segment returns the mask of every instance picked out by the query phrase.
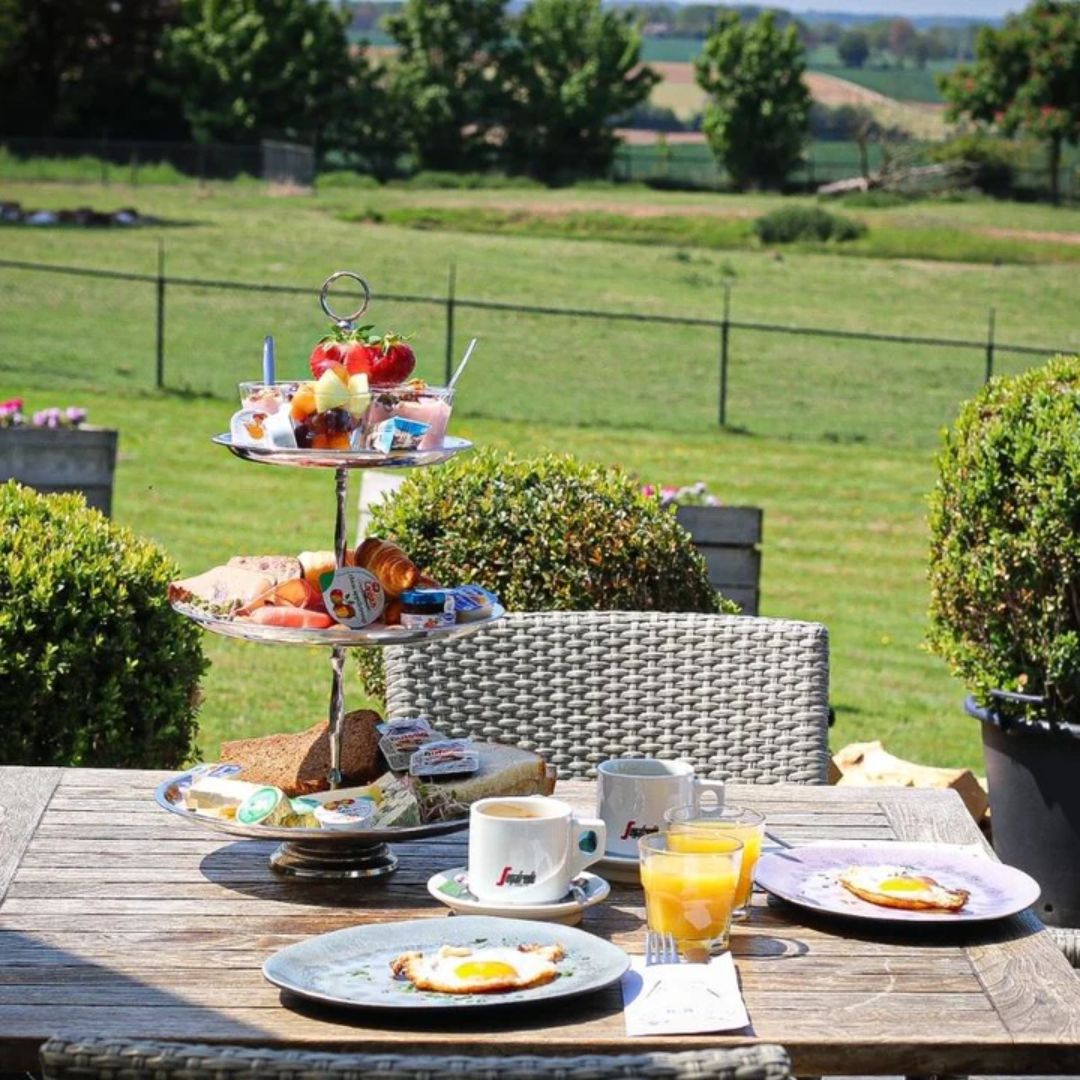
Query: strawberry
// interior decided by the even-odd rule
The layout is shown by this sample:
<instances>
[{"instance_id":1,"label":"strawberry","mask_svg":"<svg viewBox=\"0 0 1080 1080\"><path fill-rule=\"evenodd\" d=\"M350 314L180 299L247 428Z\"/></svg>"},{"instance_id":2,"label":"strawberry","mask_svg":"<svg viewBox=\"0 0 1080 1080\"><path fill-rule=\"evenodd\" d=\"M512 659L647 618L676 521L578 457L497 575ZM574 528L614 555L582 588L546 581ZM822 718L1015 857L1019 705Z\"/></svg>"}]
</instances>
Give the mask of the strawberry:
<instances>
[{"instance_id":1,"label":"strawberry","mask_svg":"<svg viewBox=\"0 0 1080 1080\"><path fill-rule=\"evenodd\" d=\"M364 365L371 337L373 326L369 324L348 331L338 325L317 343L309 356L309 364L313 377L318 379L331 364L339 363L348 367L348 374L368 373ZM348 364L349 357L353 357L353 367Z\"/></svg>"},{"instance_id":2,"label":"strawberry","mask_svg":"<svg viewBox=\"0 0 1080 1080\"><path fill-rule=\"evenodd\" d=\"M367 373L371 387L387 387L405 382L413 372L416 362L414 350L401 335L387 332L381 339L376 339L370 343L374 346L370 369Z\"/></svg>"},{"instance_id":3,"label":"strawberry","mask_svg":"<svg viewBox=\"0 0 1080 1080\"><path fill-rule=\"evenodd\" d=\"M318 379L326 368L332 364L342 362L344 353L344 347L341 341L332 335L324 338L315 346L310 355L309 360L310 369L314 378Z\"/></svg>"},{"instance_id":4,"label":"strawberry","mask_svg":"<svg viewBox=\"0 0 1080 1080\"><path fill-rule=\"evenodd\" d=\"M359 340L349 340L341 346L343 353L341 360L350 375L364 374L370 376L372 369L373 359L378 350L378 346Z\"/></svg>"}]
</instances>

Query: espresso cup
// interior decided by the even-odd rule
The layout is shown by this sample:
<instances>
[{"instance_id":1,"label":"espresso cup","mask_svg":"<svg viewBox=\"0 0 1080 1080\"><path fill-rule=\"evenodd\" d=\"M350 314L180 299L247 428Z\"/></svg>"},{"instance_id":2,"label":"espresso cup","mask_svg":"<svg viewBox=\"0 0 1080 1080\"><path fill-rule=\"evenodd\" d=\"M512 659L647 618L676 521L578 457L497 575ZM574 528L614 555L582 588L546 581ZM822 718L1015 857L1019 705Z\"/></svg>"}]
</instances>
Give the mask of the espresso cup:
<instances>
[{"instance_id":1,"label":"espresso cup","mask_svg":"<svg viewBox=\"0 0 1080 1080\"><path fill-rule=\"evenodd\" d=\"M469 891L481 901L502 905L545 903L562 900L569 893L572 880L586 867L601 858L605 849L606 829L603 821L578 817L567 803L550 797L532 796L528 797L495 797L479 800L471 806L467 874Z\"/></svg>"},{"instance_id":2,"label":"espresso cup","mask_svg":"<svg viewBox=\"0 0 1080 1080\"><path fill-rule=\"evenodd\" d=\"M606 854L634 858L638 857L638 841L644 836L662 831L666 811L680 805L699 805L704 792L712 792L717 806L723 805L724 782L695 778L693 766L685 761L644 758L614 758L601 763L598 767L598 816L605 822L607 833Z\"/></svg>"}]
</instances>

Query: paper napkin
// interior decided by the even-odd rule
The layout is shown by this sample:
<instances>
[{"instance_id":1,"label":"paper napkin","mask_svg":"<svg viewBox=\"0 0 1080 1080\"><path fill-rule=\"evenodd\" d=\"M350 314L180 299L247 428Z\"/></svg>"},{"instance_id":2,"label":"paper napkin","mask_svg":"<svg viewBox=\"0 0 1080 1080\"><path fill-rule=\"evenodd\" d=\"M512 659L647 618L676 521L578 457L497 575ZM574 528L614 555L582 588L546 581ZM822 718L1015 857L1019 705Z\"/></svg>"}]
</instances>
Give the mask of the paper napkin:
<instances>
[{"instance_id":1,"label":"paper napkin","mask_svg":"<svg viewBox=\"0 0 1080 1080\"><path fill-rule=\"evenodd\" d=\"M627 1036L702 1033L729 1031L749 1027L749 1020L738 984L736 970L730 953L726 953L703 964L683 963L646 967L642 956L631 957L631 969L625 973L621 981Z\"/></svg>"}]
</instances>

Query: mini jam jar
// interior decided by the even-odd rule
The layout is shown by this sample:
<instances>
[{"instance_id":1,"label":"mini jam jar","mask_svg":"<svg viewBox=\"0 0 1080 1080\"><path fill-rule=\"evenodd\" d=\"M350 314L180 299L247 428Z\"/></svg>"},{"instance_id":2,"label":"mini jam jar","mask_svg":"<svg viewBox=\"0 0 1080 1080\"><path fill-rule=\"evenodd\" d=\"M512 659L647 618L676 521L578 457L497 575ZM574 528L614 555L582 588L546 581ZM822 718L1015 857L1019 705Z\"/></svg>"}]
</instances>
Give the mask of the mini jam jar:
<instances>
[{"instance_id":1,"label":"mini jam jar","mask_svg":"<svg viewBox=\"0 0 1080 1080\"><path fill-rule=\"evenodd\" d=\"M434 629L453 626L456 621L454 598L449 590L428 588L404 590L400 597L402 606L401 627L411 629Z\"/></svg>"}]
</instances>

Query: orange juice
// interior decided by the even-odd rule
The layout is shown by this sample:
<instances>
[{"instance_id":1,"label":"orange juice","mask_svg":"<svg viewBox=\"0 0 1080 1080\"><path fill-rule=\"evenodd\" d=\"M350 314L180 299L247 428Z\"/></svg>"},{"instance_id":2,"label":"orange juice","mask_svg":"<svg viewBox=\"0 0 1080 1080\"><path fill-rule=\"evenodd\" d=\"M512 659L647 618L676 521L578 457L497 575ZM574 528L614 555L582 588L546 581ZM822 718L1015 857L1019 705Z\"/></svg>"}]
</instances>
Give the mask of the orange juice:
<instances>
[{"instance_id":1,"label":"orange juice","mask_svg":"<svg viewBox=\"0 0 1080 1080\"><path fill-rule=\"evenodd\" d=\"M713 947L727 943L738 880L739 852L737 843L729 842L727 850L675 852L667 849L667 837L648 837L652 851L642 845L641 877L645 894L647 921L650 929L663 933L671 933L684 950L689 946Z\"/></svg>"},{"instance_id":2,"label":"orange juice","mask_svg":"<svg viewBox=\"0 0 1080 1080\"><path fill-rule=\"evenodd\" d=\"M695 852L705 852L730 850L730 837L742 842L743 847L740 873L735 893L734 905L736 909L744 909L748 907L752 890L754 869L760 855L764 828L758 824L745 824L718 820L714 823L706 819L685 822L671 822L669 829L669 844L672 851Z\"/></svg>"}]
</instances>

